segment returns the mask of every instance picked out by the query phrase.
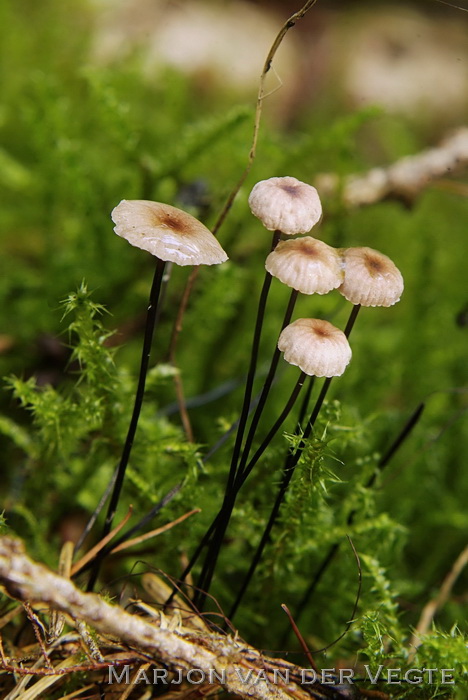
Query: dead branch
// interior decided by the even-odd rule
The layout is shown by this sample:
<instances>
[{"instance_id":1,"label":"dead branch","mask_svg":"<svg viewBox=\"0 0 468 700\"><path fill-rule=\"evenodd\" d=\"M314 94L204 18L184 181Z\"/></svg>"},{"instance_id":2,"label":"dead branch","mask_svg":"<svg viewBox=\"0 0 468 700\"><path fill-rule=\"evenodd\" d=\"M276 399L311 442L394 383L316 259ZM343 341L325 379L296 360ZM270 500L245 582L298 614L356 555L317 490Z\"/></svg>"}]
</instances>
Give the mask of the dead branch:
<instances>
[{"instance_id":1,"label":"dead branch","mask_svg":"<svg viewBox=\"0 0 468 700\"><path fill-rule=\"evenodd\" d=\"M437 612L447 601L454 585L457 579L468 564L468 545L459 555L453 565L443 582L437 595L424 606L418 623L410 642L411 651L409 655L411 661L417 652L417 648L423 644L424 636L428 631Z\"/></svg>"},{"instance_id":2,"label":"dead branch","mask_svg":"<svg viewBox=\"0 0 468 700\"><path fill-rule=\"evenodd\" d=\"M300 684L300 669L279 659L268 659L238 638L211 632L204 633L193 628L184 627L180 617L169 618L161 613L149 622L138 615L129 613L117 605L110 605L95 593L83 593L69 580L32 561L25 553L23 545L20 541L10 537L2 537L0 541L0 580L11 597L30 604L42 603L94 628L99 634L117 641L144 655L147 661L166 666L175 671L186 673L195 668L211 677L214 672L223 681L218 684L229 692L243 697L261 700L310 700L310 695ZM275 669L283 672L286 667L297 681L269 680ZM245 681L249 669L253 672L252 680Z\"/></svg>"},{"instance_id":3,"label":"dead branch","mask_svg":"<svg viewBox=\"0 0 468 700\"><path fill-rule=\"evenodd\" d=\"M464 127L459 129L442 141L440 145L415 155L402 158L386 168L374 168L361 175L351 175L341 180L335 173L318 175L314 183L322 195L340 194L343 202L350 209L373 204L388 198L394 198L411 202L425 189L439 179L459 172L468 166L468 128Z\"/></svg>"}]
</instances>

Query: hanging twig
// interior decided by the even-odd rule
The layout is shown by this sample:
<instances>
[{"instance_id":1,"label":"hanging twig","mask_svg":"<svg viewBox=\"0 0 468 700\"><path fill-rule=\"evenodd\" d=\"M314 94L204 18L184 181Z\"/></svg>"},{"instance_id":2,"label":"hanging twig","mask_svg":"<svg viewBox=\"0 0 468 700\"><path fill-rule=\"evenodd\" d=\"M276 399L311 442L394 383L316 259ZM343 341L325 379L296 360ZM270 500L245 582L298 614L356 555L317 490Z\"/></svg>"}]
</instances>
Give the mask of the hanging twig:
<instances>
[{"instance_id":1,"label":"hanging twig","mask_svg":"<svg viewBox=\"0 0 468 700\"><path fill-rule=\"evenodd\" d=\"M228 197L212 229L212 233L216 236L231 208L236 197L247 177L255 160L263 106L263 101L266 97L265 88L265 82L275 56L288 31L316 4L317 0L308 0L302 8L291 16L281 28L272 45L266 58L260 78L254 122L253 136L246 167ZM183 320L192 290L198 275L199 268L194 268L189 277L185 287L173 328L169 350L169 361L172 365L176 365L176 353L178 340L183 324ZM193 442L193 435L185 403L182 378L178 372L174 377L177 398L181 417L188 440Z\"/></svg>"}]
</instances>

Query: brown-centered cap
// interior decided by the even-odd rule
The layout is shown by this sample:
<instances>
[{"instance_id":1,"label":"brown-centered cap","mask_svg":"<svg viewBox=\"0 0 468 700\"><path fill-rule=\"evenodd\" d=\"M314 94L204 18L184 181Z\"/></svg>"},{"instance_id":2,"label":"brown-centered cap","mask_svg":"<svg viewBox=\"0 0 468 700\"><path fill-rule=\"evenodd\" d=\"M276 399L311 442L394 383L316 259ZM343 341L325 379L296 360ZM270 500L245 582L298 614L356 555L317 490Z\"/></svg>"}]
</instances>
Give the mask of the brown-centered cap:
<instances>
[{"instance_id":1,"label":"brown-centered cap","mask_svg":"<svg viewBox=\"0 0 468 700\"><path fill-rule=\"evenodd\" d=\"M269 179L258 182L253 188L249 198L249 203L252 213L258 218L268 230L277 230L288 235L292 235L309 232L314 225L318 223L322 215L322 209L320 199L317 190L312 186L304 183L293 177L274 177Z\"/></svg>"},{"instance_id":2,"label":"brown-centered cap","mask_svg":"<svg viewBox=\"0 0 468 700\"><path fill-rule=\"evenodd\" d=\"M111 217L115 224L114 231L132 245L147 251L165 261L170 261L179 265L210 265L224 262L229 258L212 233L200 222L186 212L166 204L144 200L123 200L112 210Z\"/></svg>"},{"instance_id":3,"label":"brown-centered cap","mask_svg":"<svg viewBox=\"0 0 468 700\"><path fill-rule=\"evenodd\" d=\"M403 278L400 272L391 259L380 252L367 247L356 247L346 249L342 251L344 266L344 280L339 290L343 296L354 304L373 307L378 306L389 307L399 301L404 288Z\"/></svg>"},{"instance_id":4,"label":"brown-centered cap","mask_svg":"<svg viewBox=\"0 0 468 700\"><path fill-rule=\"evenodd\" d=\"M266 270L285 284L305 294L325 294L341 285L344 278L341 254L335 249L323 242L308 236L280 242L275 249L268 256L265 263Z\"/></svg>"},{"instance_id":5,"label":"brown-centered cap","mask_svg":"<svg viewBox=\"0 0 468 700\"><path fill-rule=\"evenodd\" d=\"M305 319L301 318L287 326L280 335L278 342L278 349L284 353L284 359L291 364L297 366L306 374L321 377L341 376L350 361L352 354L348 341L344 333L327 321L316 319Z\"/></svg>"}]
</instances>

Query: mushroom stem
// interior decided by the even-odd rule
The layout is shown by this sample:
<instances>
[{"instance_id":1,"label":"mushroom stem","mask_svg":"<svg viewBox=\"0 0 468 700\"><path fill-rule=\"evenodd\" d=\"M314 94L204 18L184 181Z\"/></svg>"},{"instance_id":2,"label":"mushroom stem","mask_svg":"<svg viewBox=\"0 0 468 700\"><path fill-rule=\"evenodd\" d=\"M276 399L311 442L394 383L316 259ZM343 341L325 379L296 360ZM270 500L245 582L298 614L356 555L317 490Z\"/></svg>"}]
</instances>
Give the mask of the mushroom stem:
<instances>
[{"instance_id":1,"label":"mushroom stem","mask_svg":"<svg viewBox=\"0 0 468 700\"><path fill-rule=\"evenodd\" d=\"M196 561L202 549L209 540L212 534L215 533L211 549L208 553L198 586L199 589L203 588L199 600L193 601L199 609L207 594L212 579L223 538L227 529L237 496L240 490L255 466L291 411L304 384L306 374L302 371L283 410L249 462L242 471L239 469L231 492L226 495L221 509L200 543L188 566L181 576L183 581ZM202 574L206 570L205 576Z\"/></svg>"},{"instance_id":2,"label":"mushroom stem","mask_svg":"<svg viewBox=\"0 0 468 700\"><path fill-rule=\"evenodd\" d=\"M304 396L299 413L298 418L297 425L302 426L307 410L315 381L315 376L310 376L306 392Z\"/></svg>"},{"instance_id":3,"label":"mushroom stem","mask_svg":"<svg viewBox=\"0 0 468 700\"><path fill-rule=\"evenodd\" d=\"M241 448L242 439L235 445L228 482L225 491L223 503L216 519L218 523L215 532L210 548L207 553L204 565L198 583L198 588L204 590L199 595L204 597L208 591L212 578L222 543L222 539L227 528L239 489L242 485L242 473L245 468L258 424L265 406L276 372L280 355L279 349L275 347L270 366L250 427L242 453ZM299 291L292 289L281 329L282 331L290 322ZM264 451L291 409L297 395L280 422L275 424L276 428L270 432L266 442L262 443L262 450L250 468L249 473ZM247 411L242 432L242 436L247 422L248 415ZM251 399L251 386L247 407L249 407ZM276 247L277 241L273 238L272 247ZM196 602L199 608L202 601L197 599ZM197 548L198 555L202 549ZM255 353L258 355L258 345ZM238 428L237 438L240 433Z\"/></svg>"},{"instance_id":4,"label":"mushroom stem","mask_svg":"<svg viewBox=\"0 0 468 700\"><path fill-rule=\"evenodd\" d=\"M242 585L228 616L231 620L236 612L260 561L265 547L270 537L271 532L275 523L286 492L300 458L306 442L311 434L316 420L318 416L331 383L332 377L325 378L325 380L308 422L304 430L302 438L296 450L288 455L283 470L283 476L269 519ZM354 305L344 331L346 337L349 337L360 309L360 305Z\"/></svg>"},{"instance_id":5,"label":"mushroom stem","mask_svg":"<svg viewBox=\"0 0 468 700\"><path fill-rule=\"evenodd\" d=\"M304 383L304 378L301 374L285 407L277 420L262 443L259 447L243 472L237 475L234 486L234 493L236 498L240 489L243 485L254 467L273 438L289 414ZM223 514L223 507L222 507L199 543L189 562L179 578L179 584L184 581L192 569L199 557L203 549L209 542L211 537L215 531L220 525ZM170 598L166 601L166 605L170 605L174 594L173 592Z\"/></svg>"},{"instance_id":6,"label":"mushroom stem","mask_svg":"<svg viewBox=\"0 0 468 700\"><path fill-rule=\"evenodd\" d=\"M236 495L247 479L256 463L257 463L289 414L304 384L306 374L302 371L285 407L265 438L243 470L238 473L236 481L235 490Z\"/></svg>"},{"instance_id":7,"label":"mushroom stem","mask_svg":"<svg viewBox=\"0 0 468 700\"><path fill-rule=\"evenodd\" d=\"M261 334L268 295L272 279L270 273L266 272L259 302L252 346L249 368L246 383L242 408L233 451L227 485L226 489L226 493L230 491L234 482L244 434L249 412L256 369ZM272 237L271 250L275 249L281 238L281 231L275 230Z\"/></svg>"},{"instance_id":8,"label":"mushroom stem","mask_svg":"<svg viewBox=\"0 0 468 700\"><path fill-rule=\"evenodd\" d=\"M242 453L238 467L238 474L241 474L245 467L254 438L257 427L262 414L273 382L276 372L280 356L280 350L276 345L272 358L268 374L265 380L256 410L255 410L249 430ZM298 291L292 288L290 297L283 321L281 331L289 325L297 299Z\"/></svg>"},{"instance_id":9,"label":"mushroom stem","mask_svg":"<svg viewBox=\"0 0 468 700\"><path fill-rule=\"evenodd\" d=\"M102 533L102 539L110 532L115 514L117 509L126 471L136 432L142 406L153 337L158 313L158 304L166 262L158 258L156 265L149 299L139 376L133 411L117 472L113 489ZM88 591L92 590L98 576L103 557L97 558L88 583Z\"/></svg>"}]
</instances>

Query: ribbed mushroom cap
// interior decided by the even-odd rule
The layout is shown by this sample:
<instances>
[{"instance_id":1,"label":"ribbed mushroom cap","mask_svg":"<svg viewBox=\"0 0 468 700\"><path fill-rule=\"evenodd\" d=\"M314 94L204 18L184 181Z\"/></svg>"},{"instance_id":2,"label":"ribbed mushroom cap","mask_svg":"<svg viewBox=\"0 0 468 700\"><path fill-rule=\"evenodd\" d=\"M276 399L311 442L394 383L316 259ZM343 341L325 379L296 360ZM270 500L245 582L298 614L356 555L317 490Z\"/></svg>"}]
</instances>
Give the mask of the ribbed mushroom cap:
<instances>
[{"instance_id":1,"label":"ribbed mushroom cap","mask_svg":"<svg viewBox=\"0 0 468 700\"><path fill-rule=\"evenodd\" d=\"M249 204L252 212L263 224L269 230L278 230L287 235L292 235L309 232L314 225L321 219L322 213L321 203L317 190L312 186L304 183L293 177L274 177L257 183L253 188L249 198Z\"/></svg>"},{"instance_id":2,"label":"ribbed mushroom cap","mask_svg":"<svg viewBox=\"0 0 468 700\"><path fill-rule=\"evenodd\" d=\"M341 285L344 278L341 256L338 251L323 242L307 236L302 238L283 241L268 255L265 264L267 271L285 284L305 294L325 294Z\"/></svg>"},{"instance_id":3,"label":"ribbed mushroom cap","mask_svg":"<svg viewBox=\"0 0 468 700\"><path fill-rule=\"evenodd\" d=\"M373 307L378 306L389 307L399 301L404 288L403 276L393 262L386 255L367 247L356 247L346 249L342 251L344 266L344 281L339 290L346 299L354 304Z\"/></svg>"},{"instance_id":4,"label":"ribbed mushroom cap","mask_svg":"<svg viewBox=\"0 0 468 700\"><path fill-rule=\"evenodd\" d=\"M298 319L283 330L278 341L278 349L284 353L284 359L291 364L298 366L306 374L321 377L328 377L339 376L343 373L351 358L352 352L345 334L327 321L316 319Z\"/></svg>"},{"instance_id":5,"label":"ribbed mushroom cap","mask_svg":"<svg viewBox=\"0 0 468 700\"><path fill-rule=\"evenodd\" d=\"M180 265L217 264L226 261L228 257L212 233L200 222L188 213L166 204L144 200L123 200L112 210L111 217L115 224L114 231L132 245L147 251L165 261L170 261Z\"/></svg>"}]
</instances>

